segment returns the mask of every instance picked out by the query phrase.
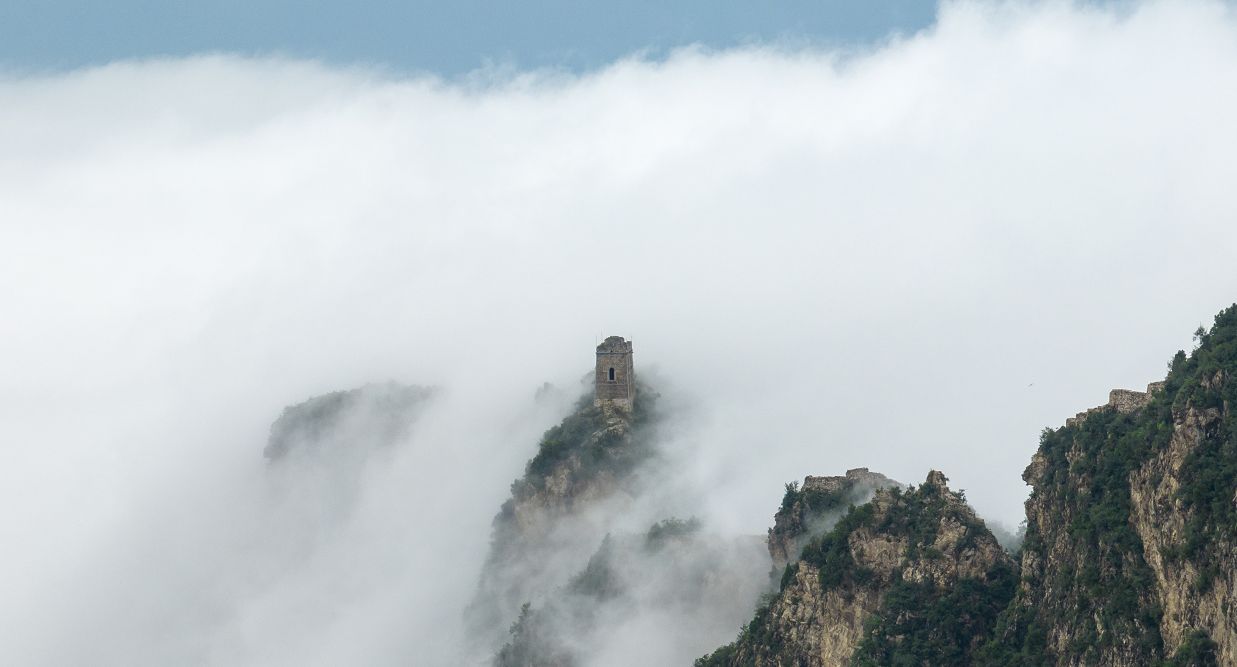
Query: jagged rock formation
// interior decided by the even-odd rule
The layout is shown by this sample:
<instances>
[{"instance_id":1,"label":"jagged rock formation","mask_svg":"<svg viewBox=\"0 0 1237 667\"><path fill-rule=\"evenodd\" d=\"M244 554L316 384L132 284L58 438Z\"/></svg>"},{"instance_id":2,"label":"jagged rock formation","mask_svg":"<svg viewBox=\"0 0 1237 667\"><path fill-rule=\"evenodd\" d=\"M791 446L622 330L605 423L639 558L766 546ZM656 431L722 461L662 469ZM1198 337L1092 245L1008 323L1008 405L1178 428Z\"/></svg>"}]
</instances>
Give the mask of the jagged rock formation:
<instances>
[{"instance_id":1,"label":"jagged rock formation","mask_svg":"<svg viewBox=\"0 0 1237 667\"><path fill-rule=\"evenodd\" d=\"M272 461L282 459L294 450L320 451L334 447L378 447L392 445L405 435L434 391L430 388L388 383L368 384L356 389L335 392L311 398L301 403L286 407L271 427L264 455Z\"/></svg>"},{"instance_id":2,"label":"jagged rock formation","mask_svg":"<svg viewBox=\"0 0 1237 667\"><path fill-rule=\"evenodd\" d=\"M898 482L864 468L847 470L844 476L807 476L801 486L794 483L787 484L782 503L774 518L774 526L768 530L768 548L774 567L778 572L791 561L798 559L800 551L810 537L826 530L851 506L866 503L877 489L901 486Z\"/></svg>"},{"instance_id":3,"label":"jagged rock formation","mask_svg":"<svg viewBox=\"0 0 1237 667\"><path fill-rule=\"evenodd\" d=\"M896 486L878 490L870 503L852 509L830 531L811 539L803 549L801 559L785 567L779 590L761 606L735 642L697 661L697 667L724 665L798 665L818 667L848 664L957 664L969 660L1013 592L1014 563L958 493L949 490L943 474L933 471L922 486L905 491Z\"/></svg>"},{"instance_id":4,"label":"jagged rock formation","mask_svg":"<svg viewBox=\"0 0 1237 667\"><path fill-rule=\"evenodd\" d=\"M1237 421L1232 410L1237 398L1237 309L1236 305L1220 313L1210 333L1199 333L1199 346L1190 357L1179 351L1172 361L1167 380L1144 395L1093 410L1063 428L1044 432L1040 447L1023 476L1035 489L1027 503L1028 528L1023 550L1021 580L1015 600L1002 617L1000 638L984 651L990 664L1125 665L1174 664L1237 665Z\"/></svg>"}]
</instances>

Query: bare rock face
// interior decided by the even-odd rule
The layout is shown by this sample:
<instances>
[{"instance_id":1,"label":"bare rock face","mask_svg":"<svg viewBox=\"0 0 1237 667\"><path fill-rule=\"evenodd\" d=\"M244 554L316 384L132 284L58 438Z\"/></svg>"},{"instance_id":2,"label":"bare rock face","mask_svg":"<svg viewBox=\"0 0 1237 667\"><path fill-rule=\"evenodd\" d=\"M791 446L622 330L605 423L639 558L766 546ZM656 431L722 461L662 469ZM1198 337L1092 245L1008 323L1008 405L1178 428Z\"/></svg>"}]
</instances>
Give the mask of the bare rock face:
<instances>
[{"instance_id":1,"label":"bare rock face","mask_svg":"<svg viewBox=\"0 0 1237 667\"><path fill-rule=\"evenodd\" d=\"M807 476L800 487L789 483L781 506L774 518L774 526L768 530L768 548L775 568L779 569L797 558L803 546L812 535L829 529L851 506L866 503L878 489L900 487L899 483L881 474L871 472L866 467L847 470L844 476Z\"/></svg>"},{"instance_id":2,"label":"bare rock face","mask_svg":"<svg viewBox=\"0 0 1237 667\"><path fill-rule=\"evenodd\" d=\"M1028 525L1022 552L1020 584L1013 603L1003 615L1001 636L988 649L989 664L1024 663L1066 665L1237 665L1237 421L1232 410L1237 401L1237 305L1219 313L1212 331L1198 334L1199 346L1192 355L1176 353L1167 380L1150 384L1147 392L1113 391L1108 405L1084 412L1060 429L1044 431L1039 449L1023 476L1034 489L1026 504Z\"/></svg>"},{"instance_id":3,"label":"bare rock face","mask_svg":"<svg viewBox=\"0 0 1237 667\"><path fill-rule=\"evenodd\" d=\"M799 664L811 667L846 664L861 640L865 621L880 608L884 592L870 587L851 592L849 598L837 591L824 591L820 569L811 564L802 562L791 573L787 586L768 608L769 635L782 647L779 652L766 645L754 644L739 646L738 659L725 664L779 665L784 664Z\"/></svg>"},{"instance_id":4,"label":"bare rock face","mask_svg":"<svg viewBox=\"0 0 1237 667\"><path fill-rule=\"evenodd\" d=\"M1190 553L1189 523L1196 518L1181 497L1187 462L1209 435L1221 430L1224 421L1231 418L1229 405L1202 409L1189 405L1174 413L1173 431L1168 447L1130 474L1131 519L1143 544L1143 554L1155 578L1155 588L1162 613L1159 628L1165 647L1179 647L1196 631L1202 629L1214 644L1218 664L1237 664L1237 545L1230 539L1215 540ZM1227 381L1225 372L1220 371L1204 380L1204 389L1218 391ZM1231 500L1237 508L1237 494Z\"/></svg>"},{"instance_id":5,"label":"bare rock face","mask_svg":"<svg viewBox=\"0 0 1237 667\"><path fill-rule=\"evenodd\" d=\"M1124 441L1138 412L1114 404L1093 411L1063 429L1045 432L1041 446L1022 476L1034 489L1026 504L1028 527L1022 555L1020 583L1014 602L1006 613L1009 628L1001 639L1006 651L989 664L999 664L1017 649L1034 657L1036 664L1075 665L1148 665L1159 660L1164 653L1155 611L1159 602L1142 545L1131 521L1126 477L1137 458L1123 447L1134 443Z\"/></svg>"},{"instance_id":6,"label":"bare rock face","mask_svg":"<svg viewBox=\"0 0 1237 667\"><path fill-rule=\"evenodd\" d=\"M905 491L895 484L878 489L870 503L849 511L831 531L811 539L803 548L800 560L787 566L779 590L744 629L736 642L698 661L697 666L728 665L799 665L818 667L859 663L887 664L912 658L927 658L927 664L954 664L949 660L968 657L978 637L984 637L1013 591L1014 563L960 495L949 490L944 475L934 470L922 486ZM950 594L958 587L983 592L991 600L960 605ZM952 645L943 630L951 623L968 626L966 645ZM847 488L845 483L830 483L829 489ZM936 647L949 646L952 653L943 653ZM863 470L865 480L879 481Z\"/></svg>"}]
</instances>

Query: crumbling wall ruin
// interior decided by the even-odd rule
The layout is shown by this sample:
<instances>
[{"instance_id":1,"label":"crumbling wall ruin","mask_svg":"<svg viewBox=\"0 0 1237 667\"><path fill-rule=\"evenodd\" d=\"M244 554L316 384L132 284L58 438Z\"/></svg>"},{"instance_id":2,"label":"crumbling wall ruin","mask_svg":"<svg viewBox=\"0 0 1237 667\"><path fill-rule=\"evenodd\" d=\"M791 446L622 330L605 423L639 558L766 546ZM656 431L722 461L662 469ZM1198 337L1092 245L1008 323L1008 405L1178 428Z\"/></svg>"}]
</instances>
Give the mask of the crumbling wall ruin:
<instances>
[{"instance_id":1,"label":"crumbling wall ruin","mask_svg":"<svg viewBox=\"0 0 1237 667\"><path fill-rule=\"evenodd\" d=\"M1146 391L1140 391L1124 389L1114 389L1110 391L1108 403L1081 412L1066 420L1067 427L1081 424L1089 415L1098 411L1111 408L1122 414L1128 414L1138 410L1148 405L1155 394L1162 391L1165 383L1161 381L1148 383Z\"/></svg>"}]
</instances>

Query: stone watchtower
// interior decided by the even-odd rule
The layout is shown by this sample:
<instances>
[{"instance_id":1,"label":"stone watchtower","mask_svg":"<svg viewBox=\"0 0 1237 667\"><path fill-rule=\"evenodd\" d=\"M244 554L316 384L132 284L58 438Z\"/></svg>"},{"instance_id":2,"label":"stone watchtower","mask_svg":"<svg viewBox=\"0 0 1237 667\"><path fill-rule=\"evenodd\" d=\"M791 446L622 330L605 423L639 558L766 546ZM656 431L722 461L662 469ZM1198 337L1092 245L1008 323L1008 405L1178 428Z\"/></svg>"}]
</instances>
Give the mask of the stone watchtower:
<instances>
[{"instance_id":1,"label":"stone watchtower","mask_svg":"<svg viewBox=\"0 0 1237 667\"><path fill-rule=\"evenodd\" d=\"M619 336L609 336L596 349L595 405L599 407L606 403L631 410L635 396L635 382L633 366L632 343Z\"/></svg>"}]
</instances>

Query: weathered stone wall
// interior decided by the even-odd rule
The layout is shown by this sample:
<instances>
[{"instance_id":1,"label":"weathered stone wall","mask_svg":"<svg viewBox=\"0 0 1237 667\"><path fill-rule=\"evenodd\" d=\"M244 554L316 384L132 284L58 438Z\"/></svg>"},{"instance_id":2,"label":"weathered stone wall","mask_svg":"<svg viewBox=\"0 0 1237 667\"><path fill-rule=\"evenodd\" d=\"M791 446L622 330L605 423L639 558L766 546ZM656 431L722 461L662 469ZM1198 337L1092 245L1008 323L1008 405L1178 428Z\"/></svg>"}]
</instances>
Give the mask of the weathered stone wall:
<instances>
[{"instance_id":1,"label":"weathered stone wall","mask_svg":"<svg viewBox=\"0 0 1237 667\"><path fill-rule=\"evenodd\" d=\"M1066 419L1066 426L1072 426L1080 423L1093 413L1110 407L1116 409L1119 413L1128 414L1145 407L1149 404L1153 395L1163 389L1165 383L1161 381L1149 383L1145 392L1122 389L1114 389L1110 391L1108 402L1104 405L1095 407L1082 412L1077 413L1074 417Z\"/></svg>"},{"instance_id":2,"label":"weathered stone wall","mask_svg":"<svg viewBox=\"0 0 1237 667\"><path fill-rule=\"evenodd\" d=\"M595 401L598 406L603 402L611 402L629 407L635 396L635 383L633 361L632 343L618 336L610 336L598 346L596 352ZM610 379L611 368L614 373L614 380Z\"/></svg>"},{"instance_id":3,"label":"weathered stone wall","mask_svg":"<svg viewBox=\"0 0 1237 667\"><path fill-rule=\"evenodd\" d=\"M1128 414L1136 411L1146 406L1150 400L1150 396L1145 392L1121 389L1114 389L1110 391L1108 405L1115 408L1120 414Z\"/></svg>"}]
</instances>

